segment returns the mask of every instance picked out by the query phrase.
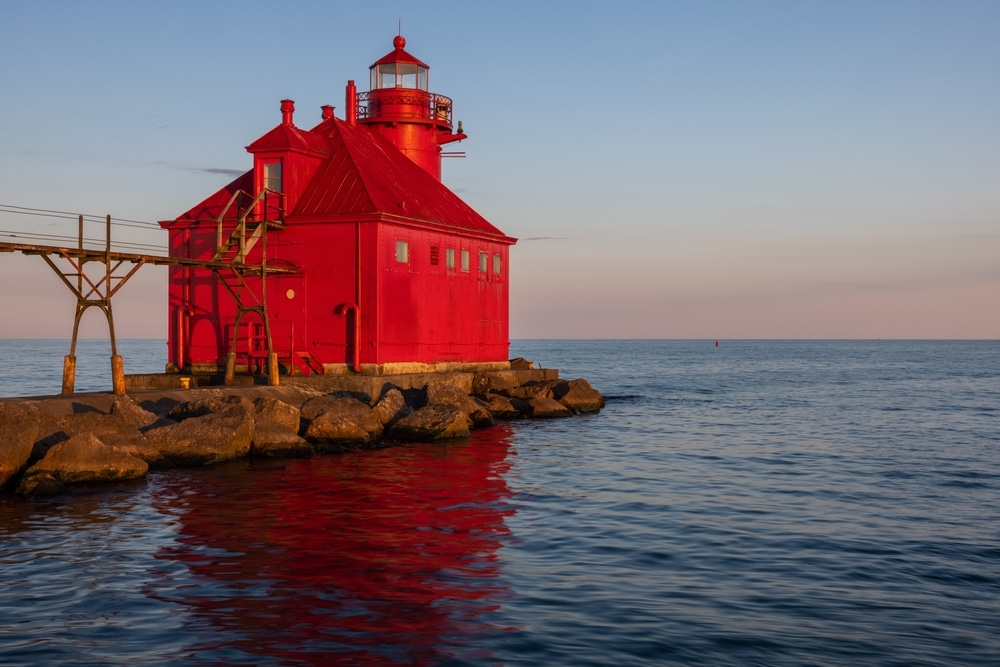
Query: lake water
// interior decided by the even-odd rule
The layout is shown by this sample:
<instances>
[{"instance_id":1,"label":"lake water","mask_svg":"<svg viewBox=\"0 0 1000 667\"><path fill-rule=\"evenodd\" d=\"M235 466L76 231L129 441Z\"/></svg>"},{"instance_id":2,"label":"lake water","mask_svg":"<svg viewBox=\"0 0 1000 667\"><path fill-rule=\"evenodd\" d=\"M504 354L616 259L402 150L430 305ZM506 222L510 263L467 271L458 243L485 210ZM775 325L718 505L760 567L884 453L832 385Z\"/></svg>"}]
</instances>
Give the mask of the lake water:
<instances>
[{"instance_id":1,"label":"lake water","mask_svg":"<svg viewBox=\"0 0 1000 667\"><path fill-rule=\"evenodd\" d=\"M470 439L275 463L237 462L204 469L152 473L141 481L83 494L35 500L0 498L0 665L999 665L1000 661L1000 342L677 341L514 341L511 353L586 379L609 398L601 414L558 421L515 422L476 432ZM1 341L5 394L57 393L66 343ZM123 341L127 373L162 370L164 341ZM79 390L110 387L106 344L87 342L95 363L80 359Z\"/></svg>"}]
</instances>

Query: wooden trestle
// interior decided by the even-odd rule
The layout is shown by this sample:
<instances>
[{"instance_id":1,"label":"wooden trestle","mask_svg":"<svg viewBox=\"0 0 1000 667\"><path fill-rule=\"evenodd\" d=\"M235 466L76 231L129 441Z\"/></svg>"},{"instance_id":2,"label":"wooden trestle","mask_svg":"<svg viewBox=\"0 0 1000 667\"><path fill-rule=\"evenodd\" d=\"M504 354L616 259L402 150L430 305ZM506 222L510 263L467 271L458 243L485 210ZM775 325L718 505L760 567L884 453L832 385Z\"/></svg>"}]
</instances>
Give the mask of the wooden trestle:
<instances>
[{"instance_id":1,"label":"wooden trestle","mask_svg":"<svg viewBox=\"0 0 1000 667\"><path fill-rule=\"evenodd\" d=\"M75 315L69 354L64 358L62 395L74 393L76 362L76 348L82 315L91 307L99 308L107 319L112 353L111 362L113 392L119 396L125 393L124 362L118 353L111 298L145 264L202 268L212 270L236 301L238 308L236 327L245 312L257 312L263 320L267 337L268 355L268 383L274 385L279 384L277 356L273 349L266 303L266 275L274 273L294 273L294 269L268 267L266 261L266 237L268 227L282 227L283 223L272 221L249 223L255 226L247 236L248 222L241 218L225 243L221 238L222 220L219 221L220 237L219 247L212 261L147 254L115 252L111 248L111 215L106 216L105 245L103 250L84 248L83 224L84 216L80 215L77 247L68 247L0 242L0 252L17 252L41 257L76 297ZM225 381L229 385L234 381L237 338L235 334L227 361ZM259 239L263 244L260 264L245 264L246 255ZM260 299L248 289L244 278L249 275L260 276L262 286ZM102 268L87 275L87 264L100 264ZM249 293L255 303L247 306L243 299ZM56 264L61 258L68 266Z\"/></svg>"}]
</instances>

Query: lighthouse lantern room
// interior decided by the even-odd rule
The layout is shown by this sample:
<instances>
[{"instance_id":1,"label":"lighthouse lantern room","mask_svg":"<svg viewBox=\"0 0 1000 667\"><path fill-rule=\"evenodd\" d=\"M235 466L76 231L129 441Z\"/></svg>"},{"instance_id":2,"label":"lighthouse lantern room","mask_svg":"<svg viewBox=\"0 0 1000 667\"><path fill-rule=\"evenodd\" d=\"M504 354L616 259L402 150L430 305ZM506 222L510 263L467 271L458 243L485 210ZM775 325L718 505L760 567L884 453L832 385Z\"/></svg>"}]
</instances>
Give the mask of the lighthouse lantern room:
<instances>
[{"instance_id":1,"label":"lighthouse lantern room","mask_svg":"<svg viewBox=\"0 0 1000 667\"><path fill-rule=\"evenodd\" d=\"M377 130L385 136L405 155L440 180L441 174L441 146L467 138L459 125L458 131L453 133L452 114L452 99L428 91L429 67L405 50L406 40L399 34L394 40L394 50L370 66L370 91L354 95L354 82L348 83L348 122L355 116L351 106L354 99L358 122Z\"/></svg>"}]
</instances>

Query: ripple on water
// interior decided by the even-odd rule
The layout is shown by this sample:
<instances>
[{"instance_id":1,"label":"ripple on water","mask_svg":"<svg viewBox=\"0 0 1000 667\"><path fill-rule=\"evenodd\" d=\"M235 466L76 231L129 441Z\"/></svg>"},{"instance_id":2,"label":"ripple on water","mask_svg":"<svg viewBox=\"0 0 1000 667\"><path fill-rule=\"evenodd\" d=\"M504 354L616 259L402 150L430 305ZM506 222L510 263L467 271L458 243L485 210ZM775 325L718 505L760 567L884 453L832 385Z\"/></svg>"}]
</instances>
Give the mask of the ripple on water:
<instances>
[{"instance_id":1,"label":"ripple on water","mask_svg":"<svg viewBox=\"0 0 1000 667\"><path fill-rule=\"evenodd\" d=\"M1000 457L995 420L1000 399L995 344L734 341L716 348L701 341L534 342L511 351L564 368L564 377L586 377L612 399L600 415L566 421L524 422L479 432L467 440L259 465L242 462L202 470L159 472L122 492L106 491L44 501L0 499L0 614L10 622L0 629L0 664L285 665L339 664L570 665L1000 665L1000 493Z\"/></svg>"}]
</instances>

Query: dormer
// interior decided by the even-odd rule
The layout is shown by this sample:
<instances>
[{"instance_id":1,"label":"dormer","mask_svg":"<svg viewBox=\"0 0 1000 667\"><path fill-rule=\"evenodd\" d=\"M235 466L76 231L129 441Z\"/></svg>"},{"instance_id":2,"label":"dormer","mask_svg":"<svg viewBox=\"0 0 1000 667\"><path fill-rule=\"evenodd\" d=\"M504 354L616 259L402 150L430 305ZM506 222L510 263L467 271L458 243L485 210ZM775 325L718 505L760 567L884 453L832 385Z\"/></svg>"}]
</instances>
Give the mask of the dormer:
<instances>
[{"instance_id":1,"label":"dormer","mask_svg":"<svg viewBox=\"0 0 1000 667\"><path fill-rule=\"evenodd\" d=\"M254 196L260 198L259 211L267 220L283 220L286 214L293 211L304 189L327 154L321 141L315 136L296 127L294 123L294 101L287 99L281 101L281 124L245 148L254 156Z\"/></svg>"}]
</instances>

